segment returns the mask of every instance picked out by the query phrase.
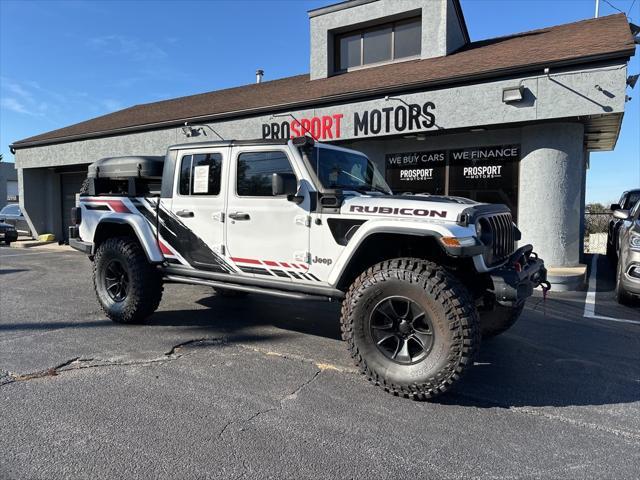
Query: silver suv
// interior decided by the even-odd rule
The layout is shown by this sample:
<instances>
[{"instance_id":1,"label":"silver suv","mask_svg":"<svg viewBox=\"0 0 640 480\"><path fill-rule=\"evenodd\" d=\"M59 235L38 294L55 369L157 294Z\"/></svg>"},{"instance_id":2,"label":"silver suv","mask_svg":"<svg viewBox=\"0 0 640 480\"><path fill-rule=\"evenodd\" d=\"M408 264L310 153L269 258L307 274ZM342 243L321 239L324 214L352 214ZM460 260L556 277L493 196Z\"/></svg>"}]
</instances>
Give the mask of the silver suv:
<instances>
[{"instance_id":1,"label":"silver suv","mask_svg":"<svg viewBox=\"0 0 640 480\"><path fill-rule=\"evenodd\" d=\"M639 200L631 210L617 209L613 214L615 218L621 221L618 231L617 240L617 251L618 257L615 294L618 302L624 304L629 303L635 297L636 301L640 296L640 202Z\"/></svg>"}]
</instances>

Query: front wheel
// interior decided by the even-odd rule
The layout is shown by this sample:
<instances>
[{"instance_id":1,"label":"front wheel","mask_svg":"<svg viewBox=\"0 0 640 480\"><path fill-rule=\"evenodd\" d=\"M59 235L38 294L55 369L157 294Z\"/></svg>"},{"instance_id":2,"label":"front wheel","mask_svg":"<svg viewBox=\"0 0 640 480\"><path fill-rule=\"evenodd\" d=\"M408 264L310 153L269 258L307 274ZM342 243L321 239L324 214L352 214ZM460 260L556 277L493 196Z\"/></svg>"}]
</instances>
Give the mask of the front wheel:
<instances>
[{"instance_id":1,"label":"front wheel","mask_svg":"<svg viewBox=\"0 0 640 480\"><path fill-rule=\"evenodd\" d=\"M428 399L446 392L472 363L480 342L480 335L476 310L467 290L457 279L436 264L418 259L402 258L382 262L368 269L356 279L349 289L342 305L341 324L342 335L356 363L369 380L391 393L414 399Z\"/></svg>"},{"instance_id":2,"label":"front wheel","mask_svg":"<svg viewBox=\"0 0 640 480\"><path fill-rule=\"evenodd\" d=\"M128 237L116 237L105 240L97 249L94 260L94 286L97 298L105 314L113 321L119 323L137 323L142 321L152 314L157 308L160 302L163 289L161 275L154 266L149 263L140 245L135 239Z\"/></svg>"}]
</instances>

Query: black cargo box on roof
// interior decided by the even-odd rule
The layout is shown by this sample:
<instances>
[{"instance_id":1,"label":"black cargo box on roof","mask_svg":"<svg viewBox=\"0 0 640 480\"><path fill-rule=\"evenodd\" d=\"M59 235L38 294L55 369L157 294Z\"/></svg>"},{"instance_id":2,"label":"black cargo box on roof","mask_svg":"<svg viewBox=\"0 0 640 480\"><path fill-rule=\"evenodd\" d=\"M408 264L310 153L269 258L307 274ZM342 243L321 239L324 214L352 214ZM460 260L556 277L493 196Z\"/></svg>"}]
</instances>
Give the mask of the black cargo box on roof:
<instances>
[{"instance_id":1,"label":"black cargo box on roof","mask_svg":"<svg viewBox=\"0 0 640 480\"><path fill-rule=\"evenodd\" d=\"M128 156L126 157L113 157L101 159L91 164L88 168L88 178L99 179L112 179L112 180L133 178L154 179L161 178L163 170L164 160L164 156Z\"/></svg>"}]
</instances>

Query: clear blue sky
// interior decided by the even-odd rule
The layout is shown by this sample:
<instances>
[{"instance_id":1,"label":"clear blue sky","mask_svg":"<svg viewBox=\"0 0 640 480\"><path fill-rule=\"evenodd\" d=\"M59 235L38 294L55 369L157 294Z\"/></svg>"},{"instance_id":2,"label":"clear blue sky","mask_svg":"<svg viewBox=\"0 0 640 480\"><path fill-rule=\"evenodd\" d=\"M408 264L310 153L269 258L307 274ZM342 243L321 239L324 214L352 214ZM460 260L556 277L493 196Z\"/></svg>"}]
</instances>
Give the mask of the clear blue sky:
<instances>
[{"instance_id":1,"label":"clear blue sky","mask_svg":"<svg viewBox=\"0 0 640 480\"><path fill-rule=\"evenodd\" d=\"M265 68L267 80L308 72L309 44L307 10L335 2L331 0L177 1L70 1L0 0L0 146L5 160L13 161L7 145L13 141L68 125L132 105L254 82L255 68ZM472 41L593 17L595 0L461 0ZM615 151L593 154L587 181L587 201L607 202L616 198L624 188L640 187L640 81L627 107L621 135ZM631 7L633 0L609 0L624 13ZM629 16L640 25L640 0L637 0ZM640 73L640 61L636 55L631 62L630 73ZM617 12L601 0L601 16Z\"/></svg>"}]
</instances>

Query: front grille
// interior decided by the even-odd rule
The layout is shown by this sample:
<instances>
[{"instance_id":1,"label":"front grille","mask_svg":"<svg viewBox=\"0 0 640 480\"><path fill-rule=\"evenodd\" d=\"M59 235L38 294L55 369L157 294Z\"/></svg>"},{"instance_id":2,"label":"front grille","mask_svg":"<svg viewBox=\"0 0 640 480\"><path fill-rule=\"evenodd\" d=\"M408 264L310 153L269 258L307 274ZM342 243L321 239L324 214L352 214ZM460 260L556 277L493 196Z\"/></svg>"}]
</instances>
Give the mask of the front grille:
<instances>
[{"instance_id":1,"label":"front grille","mask_svg":"<svg viewBox=\"0 0 640 480\"><path fill-rule=\"evenodd\" d=\"M485 261L488 265L492 265L501 262L510 256L515 249L515 230L510 212L483 216L481 220L484 227L490 227L492 243L490 252L486 254Z\"/></svg>"}]
</instances>

